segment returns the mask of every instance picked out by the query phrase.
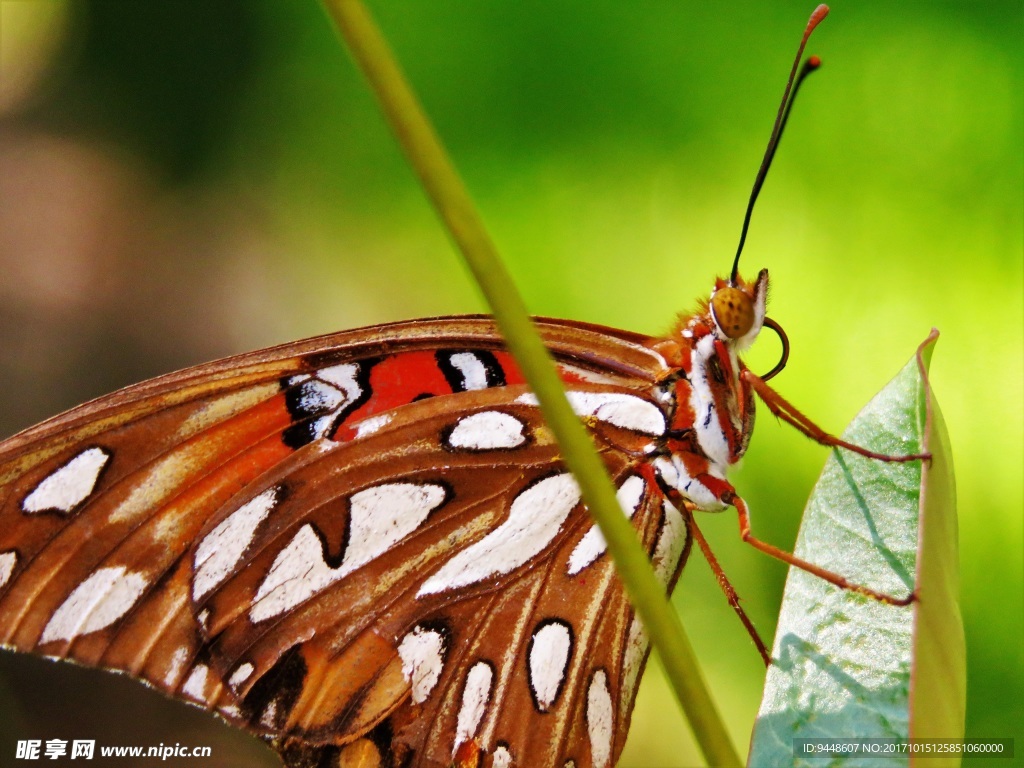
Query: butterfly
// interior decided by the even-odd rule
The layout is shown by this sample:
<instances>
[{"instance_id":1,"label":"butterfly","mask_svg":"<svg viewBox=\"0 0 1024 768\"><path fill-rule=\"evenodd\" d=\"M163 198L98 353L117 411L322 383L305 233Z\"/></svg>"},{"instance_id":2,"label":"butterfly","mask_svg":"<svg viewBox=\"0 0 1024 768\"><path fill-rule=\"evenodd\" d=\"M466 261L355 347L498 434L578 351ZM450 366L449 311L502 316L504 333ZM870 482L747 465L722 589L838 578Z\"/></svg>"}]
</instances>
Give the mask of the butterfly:
<instances>
[{"instance_id":1,"label":"butterfly","mask_svg":"<svg viewBox=\"0 0 1024 768\"><path fill-rule=\"evenodd\" d=\"M6 441L0 450L3 502L0 518L0 641L8 647L128 672L173 695L210 708L252 732L284 741L349 743L340 750L374 750L401 766L403 744L420 745L413 764L448 764L461 746L482 744L498 765L505 753L519 765L606 764L619 752L647 644L571 477L560 465L557 447L491 321L481 316L427 320L349 332L234 358L143 383L76 409ZM683 383L641 336L549 320L540 325L577 406L601 441L624 508L632 517L667 588L675 579L689 546L686 523L660 490L652 461L678 472L660 446L683 423L667 409ZM586 699L586 722L564 704ZM523 719L523 710L548 716Z\"/></svg>"},{"instance_id":2,"label":"butterfly","mask_svg":"<svg viewBox=\"0 0 1024 768\"><path fill-rule=\"evenodd\" d=\"M270 742L288 766L613 766L623 747L649 644L534 397L490 318L468 316L426 319L343 332L222 360L142 383L71 410L0 443L0 646L124 672L174 697L207 709ZM781 328L766 316L768 272L746 282L738 273L738 254L729 278L717 280L712 296L661 338L572 321L538 320L537 326L617 488L617 497L667 591L671 590L698 534L692 512L736 508L746 523L746 508L725 474L744 455L753 429L755 393L778 415L819 441L874 455L823 433L764 383L783 366L789 349ZM785 350L778 366L759 378L738 357L766 326L779 334ZM791 102L789 85L759 180L766 170ZM780 552L752 538L747 524L744 537L772 555Z\"/></svg>"}]
</instances>

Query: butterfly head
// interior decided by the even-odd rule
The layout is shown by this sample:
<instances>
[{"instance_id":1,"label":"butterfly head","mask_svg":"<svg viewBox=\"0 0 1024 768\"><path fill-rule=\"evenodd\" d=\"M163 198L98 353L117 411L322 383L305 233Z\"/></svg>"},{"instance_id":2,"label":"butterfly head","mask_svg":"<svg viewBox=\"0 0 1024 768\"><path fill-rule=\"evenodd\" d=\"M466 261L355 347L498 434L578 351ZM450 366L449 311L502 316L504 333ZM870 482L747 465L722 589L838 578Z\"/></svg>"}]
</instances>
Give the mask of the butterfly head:
<instances>
[{"instance_id":1,"label":"butterfly head","mask_svg":"<svg viewBox=\"0 0 1024 768\"><path fill-rule=\"evenodd\" d=\"M722 341L730 344L740 351L750 346L756 338L764 324L768 286L768 272L764 268L753 283L748 283L737 275L735 280L718 279L709 303L709 314L717 336Z\"/></svg>"}]
</instances>

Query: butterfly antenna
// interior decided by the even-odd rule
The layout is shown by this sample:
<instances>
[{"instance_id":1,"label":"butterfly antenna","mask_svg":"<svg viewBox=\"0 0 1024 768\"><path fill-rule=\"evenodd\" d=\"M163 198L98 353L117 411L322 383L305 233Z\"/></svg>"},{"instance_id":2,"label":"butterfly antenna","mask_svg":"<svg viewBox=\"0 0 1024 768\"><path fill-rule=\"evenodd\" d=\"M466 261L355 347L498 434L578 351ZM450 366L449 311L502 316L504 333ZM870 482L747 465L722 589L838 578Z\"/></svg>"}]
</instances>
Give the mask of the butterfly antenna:
<instances>
[{"instance_id":1,"label":"butterfly antenna","mask_svg":"<svg viewBox=\"0 0 1024 768\"><path fill-rule=\"evenodd\" d=\"M816 56L811 56L800 65L801 58L806 44L810 36L819 23L827 16L829 9L827 5L821 4L814 11L809 20L801 41L792 67L764 157L754 183L745 214L738 247L730 275L730 285L736 285L738 275L738 265L747 234L754 206L774 157L776 150L789 116L792 105L805 78L819 67L822 61Z\"/></svg>"}]
</instances>

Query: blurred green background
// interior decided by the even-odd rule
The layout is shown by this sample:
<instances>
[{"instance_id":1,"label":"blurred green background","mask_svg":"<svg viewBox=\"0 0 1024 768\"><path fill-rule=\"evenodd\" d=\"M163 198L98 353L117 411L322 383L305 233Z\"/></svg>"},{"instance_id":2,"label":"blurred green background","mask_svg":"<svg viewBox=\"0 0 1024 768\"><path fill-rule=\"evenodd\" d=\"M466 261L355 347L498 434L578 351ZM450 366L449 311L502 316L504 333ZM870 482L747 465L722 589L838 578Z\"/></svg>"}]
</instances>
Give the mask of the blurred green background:
<instances>
[{"instance_id":1,"label":"blurred green background","mask_svg":"<svg viewBox=\"0 0 1024 768\"><path fill-rule=\"evenodd\" d=\"M251 0L158 3L27 0L0 3L0 428L4 436L95 395L188 364L314 334L410 317L482 311L482 302L385 128L370 95L316 3ZM1024 194L1024 6L1019 2L885 2L837 3L808 48L825 61L800 98L754 219L743 270L771 269L771 315L787 329L794 354L774 386L825 428L836 431L903 365L933 325L941 330L932 376L951 434L959 493L963 609L969 653L967 734L976 737L1022 737L1024 687L1022 289ZM729 268L745 203L811 2L769 3L370 3L470 187L533 313L661 333ZM202 715L114 677L0 654L0 764L9 762L15 738L93 737L107 744L215 743L214 765L274 764L267 751ZM745 752L765 668L703 562L695 556L674 596L739 750ZM756 534L791 548L803 505L827 452L763 414L746 461L731 479L751 505ZM623 766L690 766L701 760L654 662L643 682ZM738 542L733 515L705 520L704 530L764 638L771 639L786 569ZM778 349L770 339L749 355L755 371L772 366Z\"/></svg>"}]
</instances>

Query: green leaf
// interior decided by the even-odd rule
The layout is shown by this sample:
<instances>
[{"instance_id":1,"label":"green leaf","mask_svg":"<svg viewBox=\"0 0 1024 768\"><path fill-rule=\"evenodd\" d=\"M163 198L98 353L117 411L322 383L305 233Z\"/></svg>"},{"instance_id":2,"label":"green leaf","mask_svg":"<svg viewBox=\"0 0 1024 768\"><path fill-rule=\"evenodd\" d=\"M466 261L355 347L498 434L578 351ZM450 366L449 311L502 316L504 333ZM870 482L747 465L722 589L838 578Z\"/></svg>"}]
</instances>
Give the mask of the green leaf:
<instances>
[{"instance_id":1,"label":"green leaf","mask_svg":"<svg viewBox=\"0 0 1024 768\"><path fill-rule=\"evenodd\" d=\"M963 735L966 688L964 638L958 603L958 570L955 498L947 434L925 374L936 332L932 334L902 371L860 412L843 435L846 440L889 455L931 452L931 462L886 463L837 450L829 458L807 506L794 554L868 587L903 598L916 587L919 600L908 607L892 606L837 587L796 568L790 569L764 694L751 745L748 765L867 766L909 765L908 757L803 757L793 753L795 738L857 738L906 739L912 737L959 738ZM951 764L931 757L928 766Z\"/></svg>"}]
</instances>

